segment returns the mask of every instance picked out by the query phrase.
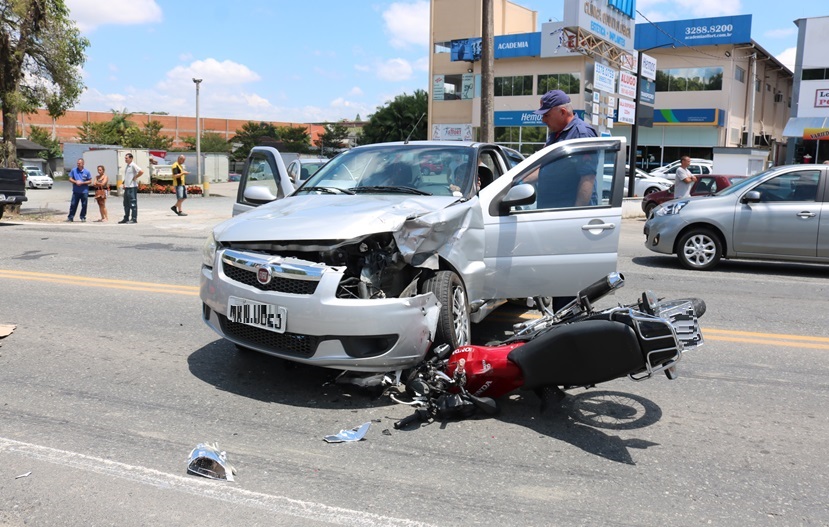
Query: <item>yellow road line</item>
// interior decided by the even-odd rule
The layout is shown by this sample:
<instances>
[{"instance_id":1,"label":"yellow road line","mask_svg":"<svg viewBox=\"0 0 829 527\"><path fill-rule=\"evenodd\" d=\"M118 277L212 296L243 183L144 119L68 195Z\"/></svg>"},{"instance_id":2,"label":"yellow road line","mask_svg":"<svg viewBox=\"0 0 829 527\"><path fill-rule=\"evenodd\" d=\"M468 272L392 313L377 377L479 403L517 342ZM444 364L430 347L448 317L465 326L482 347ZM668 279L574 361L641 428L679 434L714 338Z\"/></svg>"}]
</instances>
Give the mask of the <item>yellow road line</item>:
<instances>
[{"instance_id":1,"label":"yellow road line","mask_svg":"<svg viewBox=\"0 0 829 527\"><path fill-rule=\"evenodd\" d=\"M130 281L91 277L22 271L0 270L0 278L4 278L55 283L70 285L80 285L114 289L175 294L194 296L198 296L198 287L168 284Z\"/></svg>"}]
</instances>

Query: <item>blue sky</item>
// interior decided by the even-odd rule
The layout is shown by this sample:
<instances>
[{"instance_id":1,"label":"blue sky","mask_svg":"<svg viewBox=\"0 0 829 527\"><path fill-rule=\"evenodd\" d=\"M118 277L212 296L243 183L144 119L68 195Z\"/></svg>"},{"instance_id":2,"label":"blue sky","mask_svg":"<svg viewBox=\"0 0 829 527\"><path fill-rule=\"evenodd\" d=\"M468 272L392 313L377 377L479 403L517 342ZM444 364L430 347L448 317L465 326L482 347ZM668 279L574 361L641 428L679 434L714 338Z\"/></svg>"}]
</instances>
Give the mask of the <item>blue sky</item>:
<instances>
[{"instance_id":1,"label":"blue sky","mask_svg":"<svg viewBox=\"0 0 829 527\"><path fill-rule=\"evenodd\" d=\"M195 88L191 78L201 78L200 116L295 122L315 122L368 117L376 108L400 94L428 88L428 0L238 0L232 3L225 0L66 0L73 18L91 43L81 77L87 88L75 109L95 111L126 110L136 112L162 111L178 115L195 115ZM793 22L797 18L829 16L827 0L790 0L782 10L778 0L637 0L637 9L652 21L752 14L752 39L792 68L798 30ZM539 22L562 19L564 0L518 0L514 2L539 12Z\"/></svg>"}]
</instances>

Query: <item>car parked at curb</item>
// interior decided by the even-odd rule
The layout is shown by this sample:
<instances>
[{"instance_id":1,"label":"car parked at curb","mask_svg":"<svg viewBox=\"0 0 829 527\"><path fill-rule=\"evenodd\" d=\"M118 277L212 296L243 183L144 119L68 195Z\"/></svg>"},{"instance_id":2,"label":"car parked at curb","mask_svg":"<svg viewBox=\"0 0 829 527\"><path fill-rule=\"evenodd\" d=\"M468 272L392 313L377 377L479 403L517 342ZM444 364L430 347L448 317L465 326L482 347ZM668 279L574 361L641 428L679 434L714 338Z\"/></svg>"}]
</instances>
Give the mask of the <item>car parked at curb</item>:
<instances>
[{"instance_id":1,"label":"car parked at curb","mask_svg":"<svg viewBox=\"0 0 829 527\"><path fill-rule=\"evenodd\" d=\"M693 185L690 192L691 196L705 196L713 194L745 178L745 176L709 175L700 177ZM663 203L674 199L674 187L671 181L668 189L645 195L641 204L642 209L648 218L651 212L659 205Z\"/></svg>"},{"instance_id":2,"label":"car parked at curb","mask_svg":"<svg viewBox=\"0 0 829 527\"><path fill-rule=\"evenodd\" d=\"M616 269L624 180L624 137L568 140L542 149L511 169L501 146L492 143L420 141L375 144L353 148L334 158L292 194L239 215L216 226L204 246L200 283L203 319L208 326L238 346L294 361L343 370L385 372L407 368L421 361L433 344L446 342L455 348L470 343L470 323L479 322L509 298L570 295ZM593 183L587 202L577 205L579 181ZM608 163L616 167L610 182L598 176ZM421 168L425 159L443 171L425 175Z\"/></svg>"},{"instance_id":3,"label":"car parked at curb","mask_svg":"<svg viewBox=\"0 0 829 527\"><path fill-rule=\"evenodd\" d=\"M699 158L691 158L691 162L688 169L693 175L705 175L713 173L713 161ZM650 174L668 179L672 181L675 179L676 170L680 167L681 160L677 160L669 164L651 171Z\"/></svg>"},{"instance_id":4,"label":"car parked at curb","mask_svg":"<svg viewBox=\"0 0 829 527\"><path fill-rule=\"evenodd\" d=\"M818 263L829 263L829 165L789 165L777 167L738 182L712 196L687 198L666 202L654 210L644 227L647 248L658 253L676 254L683 267L694 270L707 270L715 268L722 258L776 260Z\"/></svg>"},{"instance_id":5,"label":"car parked at curb","mask_svg":"<svg viewBox=\"0 0 829 527\"><path fill-rule=\"evenodd\" d=\"M327 158L298 158L291 162L287 168L288 175L295 186L298 186L308 179L330 160Z\"/></svg>"},{"instance_id":6,"label":"car parked at curb","mask_svg":"<svg viewBox=\"0 0 829 527\"><path fill-rule=\"evenodd\" d=\"M42 188L51 189L54 183L53 179L48 175L43 173L40 168L34 167L23 167L23 169L26 173L27 177L27 187L31 189Z\"/></svg>"},{"instance_id":7,"label":"car parked at curb","mask_svg":"<svg viewBox=\"0 0 829 527\"><path fill-rule=\"evenodd\" d=\"M671 181L661 177L651 175L638 168L635 171L635 176L634 197L640 197L649 195L656 192L659 192L668 188L673 184ZM628 194L629 172L629 166L625 166L625 178L624 187L626 198ZM605 167L605 179L612 178L613 165L609 165Z\"/></svg>"}]
</instances>

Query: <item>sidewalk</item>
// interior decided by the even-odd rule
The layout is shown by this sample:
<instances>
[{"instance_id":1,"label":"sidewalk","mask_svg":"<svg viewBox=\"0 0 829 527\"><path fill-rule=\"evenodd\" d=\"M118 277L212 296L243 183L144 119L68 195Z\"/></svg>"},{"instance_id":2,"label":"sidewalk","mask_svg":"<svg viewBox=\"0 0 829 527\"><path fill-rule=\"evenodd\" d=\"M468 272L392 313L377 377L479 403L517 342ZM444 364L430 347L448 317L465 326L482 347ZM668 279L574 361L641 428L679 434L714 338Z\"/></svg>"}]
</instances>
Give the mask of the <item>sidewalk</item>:
<instances>
[{"instance_id":1,"label":"sidewalk","mask_svg":"<svg viewBox=\"0 0 829 527\"><path fill-rule=\"evenodd\" d=\"M183 207L186 217L177 216L170 209L176 202L174 194L138 194L138 217L139 225L149 225L164 229L169 228L188 230L208 230L220 222L232 217L232 210L238 187L238 181L227 183L214 183L210 185L210 196L192 195L184 202ZM88 198L87 224L80 223L79 210L73 223L65 223L69 210L71 195L71 185L65 181L56 181L52 189L27 189L28 201L21 205L19 214L11 214L8 210L1 221L20 223L47 223L55 225L88 225L96 227L125 227L117 223L123 218L123 196L110 195L107 201L109 221L105 223L94 222L100 218L98 206L93 197Z\"/></svg>"}]
</instances>

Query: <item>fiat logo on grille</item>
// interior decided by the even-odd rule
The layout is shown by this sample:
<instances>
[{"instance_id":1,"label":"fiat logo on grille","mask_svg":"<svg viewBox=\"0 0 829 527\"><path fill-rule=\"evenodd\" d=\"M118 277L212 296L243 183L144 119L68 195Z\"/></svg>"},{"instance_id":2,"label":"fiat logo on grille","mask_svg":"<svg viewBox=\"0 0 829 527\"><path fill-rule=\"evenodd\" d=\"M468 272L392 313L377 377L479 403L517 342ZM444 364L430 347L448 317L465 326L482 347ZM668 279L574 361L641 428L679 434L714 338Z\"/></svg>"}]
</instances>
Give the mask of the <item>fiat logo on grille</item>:
<instances>
[{"instance_id":1,"label":"fiat logo on grille","mask_svg":"<svg viewBox=\"0 0 829 527\"><path fill-rule=\"evenodd\" d=\"M260 284L266 285L270 282L272 277L270 267L259 267L257 271L257 279Z\"/></svg>"}]
</instances>

